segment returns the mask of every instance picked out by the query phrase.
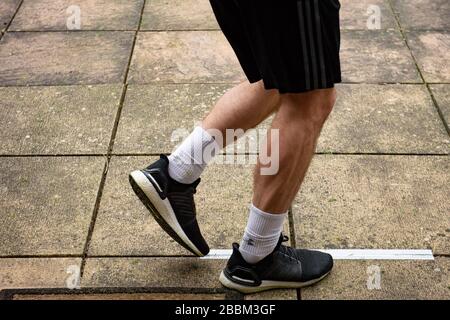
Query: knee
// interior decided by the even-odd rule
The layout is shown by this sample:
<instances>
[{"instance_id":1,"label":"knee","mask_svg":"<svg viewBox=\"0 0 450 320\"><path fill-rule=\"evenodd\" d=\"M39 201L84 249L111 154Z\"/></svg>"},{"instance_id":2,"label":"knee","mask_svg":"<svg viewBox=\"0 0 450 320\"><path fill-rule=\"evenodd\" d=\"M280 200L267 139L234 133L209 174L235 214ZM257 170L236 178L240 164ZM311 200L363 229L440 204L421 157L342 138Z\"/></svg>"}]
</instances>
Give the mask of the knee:
<instances>
[{"instance_id":1,"label":"knee","mask_svg":"<svg viewBox=\"0 0 450 320\"><path fill-rule=\"evenodd\" d=\"M327 121L326 120L331 113L333 109L337 99L337 94L335 89L333 89L328 93L326 94L321 105L322 115L323 121Z\"/></svg>"},{"instance_id":2,"label":"knee","mask_svg":"<svg viewBox=\"0 0 450 320\"><path fill-rule=\"evenodd\" d=\"M258 83L251 84L253 90L255 90L255 96L258 96L259 102L258 100L260 110L260 114L254 114L253 116L258 118L258 123L264 120L271 114L277 111L280 105L281 101L281 96L278 90L274 89L265 89L263 81L256 82Z\"/></svg>"},{"instance_id":3,"label":"knee","mask_svg":"<svg viewBox=\"0 0 450 320\"><path fill-rule=\"evenodd\" d=\"M337 97L336 91L333 87L332 89L325 89L308 92L304 94L299 94L287 95L283 97L284 101L283 105L288 111L290 118L295 118L299 119L303 122L305 122L314 127L321 128L332 111Z\"/></svg>"},{"instance_id":4,"label":"knee","mask_svg":"<svg viewBox=\"0 0 450 320\"><path fill-rule=\"evenodd\" d=\"M273 109L278 107L281 101L281 96L278 90L276 89L266 89L263 81L262 80L257 82L253 85L257 88L259 94L261 95L266 103L269 107L269 108Z\"/></svg>"}]
</instances>

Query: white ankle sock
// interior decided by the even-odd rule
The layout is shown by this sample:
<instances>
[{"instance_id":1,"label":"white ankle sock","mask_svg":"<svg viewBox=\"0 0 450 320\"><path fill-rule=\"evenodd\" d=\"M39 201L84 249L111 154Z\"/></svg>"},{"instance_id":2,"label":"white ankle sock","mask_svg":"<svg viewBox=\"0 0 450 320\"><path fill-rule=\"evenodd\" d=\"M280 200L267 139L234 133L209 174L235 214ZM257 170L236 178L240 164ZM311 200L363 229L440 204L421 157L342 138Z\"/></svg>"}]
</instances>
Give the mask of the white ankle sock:
<instances>
[{"instance_id":1,"label":"white ankle sock","mask_svg":"<svg viewBox=\"0 0 450 320\"><path fill-rule=\"evenodd\" d=\"M193 131L172 154L168 157L169 161L168 171L171 178L183 184L190 184L197 180L207 165L207 164L220 149L214 138L206 131L201 127L196 127Z\"/></svg>"},{"instance_id":2,"label":"white ankle sock","mask_svg":"<svg viewBox=\"0 0 450 320\"><path fill-rule=\"evenodd\" d=\"M258 262L264 258L272 252L278 243L283 227L284 221L287 215L287 212L282 214L275 214L267 213L251 205L249 218L243 238L240 244L239 250L243 257L248 263L253 264Z\"/></svg>"}]
</instances>

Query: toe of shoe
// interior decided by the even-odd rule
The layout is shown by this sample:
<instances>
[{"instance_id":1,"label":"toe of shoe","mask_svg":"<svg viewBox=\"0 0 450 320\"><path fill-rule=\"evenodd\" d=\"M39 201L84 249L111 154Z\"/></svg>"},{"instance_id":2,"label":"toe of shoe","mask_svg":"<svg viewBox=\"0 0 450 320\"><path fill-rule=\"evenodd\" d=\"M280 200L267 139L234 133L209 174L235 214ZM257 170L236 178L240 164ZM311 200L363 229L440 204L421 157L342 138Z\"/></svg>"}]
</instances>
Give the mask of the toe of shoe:
<instances>
[{"instance_id":1,"label":"toe of shoe","mask_svg":"<svg viewBox=\"0 0 450 320\"><path fill-rule=\"evenodd\" d=\"M197 247L201 253L205 256L206 255L210 252L210 249L208 245L204 239L200 244L197 244Z\"/></svg>"},{"instance_id":2,"label":"toe of shoe","mask_svg":"<svg viewBox=\"0 0 450 320\"><path fill-rule=\"evenodd\" d=\"M332 256L326 253L321 252L317 251L305 251L301 260L302 262L302 271L304 280L308 281L320 278L329 273L333 267L333 260Z\"/></svg>"},{"instance_id":3,"label":"toe of shoe","mask_svg":"<svg viewBox=\"0 0 450 320\"><path fill-rule=\"evenodd\" d=\"M324 253L320 252L320 264L319 262L320 268L319 267L320 271L323 274L330 272L333 267L333 259L331 255L327 253Z\"/></svg>"},{"instance_id":4,"label":"toe of shoe","mask_svg":"<svg viewBox=\"0 0 450 320\"><path fill-rule=\"evenodd\" d=\"M196 220L194 220L189 223L182 226L185 233L190 240L195 246L202 255L206 255L209 253L210 249L200 230L199 226Z\"/></svg>"}]
</instances>

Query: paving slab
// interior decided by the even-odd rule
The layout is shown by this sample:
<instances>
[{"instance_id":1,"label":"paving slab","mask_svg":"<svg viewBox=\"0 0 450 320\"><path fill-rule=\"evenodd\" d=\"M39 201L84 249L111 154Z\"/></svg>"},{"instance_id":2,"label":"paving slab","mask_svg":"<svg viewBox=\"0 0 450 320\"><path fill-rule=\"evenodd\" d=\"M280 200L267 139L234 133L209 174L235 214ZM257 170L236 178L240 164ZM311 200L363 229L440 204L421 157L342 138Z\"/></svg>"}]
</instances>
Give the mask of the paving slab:
<instances>
[{"instance_id":1,"label":"paving slab","mask_svg":"<svg viewBox=\"0 0 450 320\"><path fill-rule=\"evenodd\" d=\"M130 255L134 256L145 255L160 256L193 255L166 235L134 194L128 182L128 175L131 171L142 168L155 161L157 157L117 157L112 158L89 251L90 256ZM207 168L202 176L202 182L198 188L195 198L197 209L197 216L201 230L210 247L216 249L231 249L232 242L240 241L247 221L248 211L248 206L251 201L252 189L252 165L214 163ZM288 226L286 221L285 230L289 235Z\"/></svg>"},{"instance_id":2,"label":"paving slab","mask_svg":"<svg viewBox=\"0 0 450 320\"><path fill-rule=\"evenodd\" d=\"M342 30L366 30L377 27L373 22L373 17L379 13L380 15L380 29L393 29L397 28L395 17L390 7L388 0L363 0L359 1L349 0L340 0L341 5L340 14L340 22Z\"/></svg>"},{"instance_id":3,"label":"paving slab","mask_svg":"<svg viewBox=\"0 0 450 320\"><path fill-rule=\"evenodd\" d=\"M384 299L395 300L416 299L420 300L427 299L437 299L448 300L450 296L450 258L437 258L433 261L336 261L332 273L319 284L301 290L301 300L336 299L340 300L369 299L379 300ZM379 287L376 279L378 270L380 275Z\"/></svg>"},{"instance_id":4,"label":"paving slab","mask_svg":"<svg viewBox=\"0 0 450 320\"><path fill-rule=\"evenodd\" d=\"M426 87L422 85L338 85L338 101L324 128L320 138L317 150L321 152L350 153L407 153L446 154L450 153L450 140Z\"/></svg>"},{"instance_id":5,"label":"paving slab","mask_svg":"<svg viewBox=\"0 0 450 320\"><path fill-rule=\"evenodd\" d=\"M198 84L170 84L166 85L132 85L128 87L115 142L114 153L170 153L180 141L179 135L184 136L190 133L193 127L205 117L219 97L231 86L227 85Z\"/></svg>"},{"instance_id":6,"label":"paving slab","mask_svg":"<svg viewBox=\"0 0 450 320\"><path fill-rule=\"evenodd\" d=\"M0 159L0 225L0 256L37 255L48 255L81 254L83 250L105 161L102 157L31 157L8 157Z\"/></svg>"},{"instance_id":7,"label":"paving slab","mask_svg":"<svg viewBox=\"0 0 450 320\"><path fill-rule=\"evenodd\" d=\"M435 31L414 31L406 33L407 39L410 47L415 57L423 75L426 81L430 83L437 82L450 82L450 56L448 53L450 50L450 31L445 31L441 32Z\"/></svg>"},{"instance_id":8,"label":"paving slab","mask_svg":"<svg viewBox=\"0 0 450 320\"><path fill-rule=\"evenodd\" d=\"M295 289L288 289L284 290L273 290L265 291L258 293L249 294L244 296L245 301L246 300L296 300L298 299L297 294L297 290Z\"/></svg>"},{"instance_id":9,"label":"paving slab","mask_svg":"<svg viewBox=\"0 0 450 320\"><path fill-rule=\"evenodd\" d=\"M16 294L11 298L14 300L223 300L226 298L225 294L193 294L171 293L120 293L116 294L42 294Z\"/></svg>"},{"instance_id":10,"label":"paving slab","mask_svg":"<svg viewBox=\"0 0 450 320\"><path fill-rule=\"evenodd\" d=\"M130 69L128 83L141 84L155 82L180 83L231 83L240 82L245 80L243 72L233 51L221 31L182 31L178 32L139 32Z\"/></svg>"},{"instance_id":11,"label":"paving slab","mask_svg":"<svg viewBox=\"0 0 450 320\"><path fill-rule=\"evenodd\" d=\"M0 88L0 134L2 138L0 142L0 154L5 155L34 154L79 154L106 153L120 100L122 89L122 85L100 85L98 86L21 87L6 87Z\"/></svg>"},{"instance_id":12,"label":"paving slab","mask_svg":"<svg viewBox=\"0 0 450 320\"><path fill-rule=\"evenodd\" d=\"M342 77L344 82L381 83L395 83L399 82L408 83L417 83L422 82L410 53L402 38L401 33L397 30L344 31L342 33L341 53Z\"/></svg>"},{"instance_id":13,"label":"paving slab","mask_svg":"<svg viewBox=\"0 0 450 320\"><path fill-rule=\"evenodd\" d=\"M7 289L11 289L24 288L28 289L35 288L67 288L67 283L71 284L69 277L76 275L75 270L79 269L81 262L81 258L0 258L0 290Z\"/></svg>"},{"instance_id":14,"label":"paving slab","mask_svg":"<svg viewBox=\"0 0 450 320\"><path fill-rule=\"evenodd\" d=\"M450 3L446 0L417 0L413 1L407 0L394 0L392 1L394 9L398 15L401 24L404 29L429 30L448 30L450 27Z\"/></svg>"},{"instance_id":15,"label":"paving slab","mask_svg":"<svg viewBox=\"0 0 450 320\"><path fill-rule=\"evenodd\" d=\"M146 3L142 19L141 30L217 30L219 28L212 10L209 0L174 0L170 1L162 0L153 0Z\"/></svg>"},{"instance_id":16,"label":"paving slab","mask_svg":"<svg viewBox=\"0 0 450 320\"><path fill-rule=\"evenodd\" d=\"M0 85L4 86L25 85L97 84L102 83L121 83L127 67L133 41L134 32L98 32L83 31L79 32L9 32L0 40L0 59L2 63L0 67Z\"/></svg>"},{"instance_id":17,"label":"paving slab","mask_svg":"<svg viewBox=\"0 0 450 320\"><path fill-rule=\"evenodd\" d=\"M80 16L79 20L80 24L76 30L137 30L144 0L58 0L24 0L22 5L9 29L11 31L62 31L73 30L74 15L79 11Z\"/></svg>"},{"instance_id":18,"label":"paving slab","mask_svg":"<svg viewBox=\"0 0 450 320\"><path fill-rule=\"evenodd\" d=\"M21 0L2 0L0 3L0 35L5 31L7 27L14 15L18 8L20 4Z\"/></svg>"},{"instance_id":19,"label":"paving slab","mask_svg":"<svg viewBox=\"0 0 450 320\"><path fill-rule=\"evenodd\" d=\"M226 264L226 260L204 260L192 257L193 258L93 258L87 259L85 270L81 282L81 287L133 287L170 288L190 288L194 291L200 289L221 289L223 288L218 279L221 271Z\"/></svg>"},{"instance_id":20,"label":"paving slab","mask_svg":"<svg viewBox=\"0 0 450 320\"><path fill-rule=\"evenodd\" d=\"M340 249L356 248L367 249L432 249L435 254L450 254L450 237L449 220L450 204L447 200L450 189L448 174L450 167L450 158L445 156L377 156L357 155L343 156L321 155L315 157L301 190L293 205L293 213L297 247Z\"/></svg>"},{"instance_id":21,"label":"paving slab","mask_svg":"<svg viewBox=\"0 0 450 320\"><path fill-rule=\"evenodd\" d=\"M430 87L433 94L435 98L439 108L441 111L448 126L450 127L450 84L446 84L448 85L431 85Z\"/></svg>"}]
</instances>

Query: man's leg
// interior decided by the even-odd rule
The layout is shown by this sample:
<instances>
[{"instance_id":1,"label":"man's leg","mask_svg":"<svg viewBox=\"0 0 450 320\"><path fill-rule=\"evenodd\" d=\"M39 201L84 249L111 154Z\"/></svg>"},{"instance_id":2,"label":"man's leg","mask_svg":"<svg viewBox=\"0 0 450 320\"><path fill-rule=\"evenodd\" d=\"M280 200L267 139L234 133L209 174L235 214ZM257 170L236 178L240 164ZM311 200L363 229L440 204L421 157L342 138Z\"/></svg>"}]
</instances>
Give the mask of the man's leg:
<instances>
[{"instance_id":1,"label":"man's leg","mask_svg":"<svg viewBox=\"0 0 450 320\"><path fill-rule=\"evenodd\" d=\"M238 129L243 132L256 126L277 109L280 101L280 96L277 90L265 90L262 80L258 82L251 84L248 82L242 83L231 89L222 96L208 115L203 121L201 127L197 127L187 138L169 157L169 173L172 178L181 183L186 184L190 184L198 179L207 165L210 152L204 151L214 143L213 153L233 142L233 139L227 140L226 129ZM220 133L220 137L216 136ZM212 135L216 135L215 139Z\"/></svg>"},{"instance_id":2,"label":"man's leg","mask_svg":"<svg viewBox=\"0 0 450 320\"><path fill-rule=\"evenodd\" d=\"M279 131L279 142L275 144L269 134L266 140L267 153L273 160L273 152L279 152L279 171L273 175L263 175L261 170L265 167L259 159L254 174L254 197L244 235L240 245L234 242L232 254L219 278L224 286L246 293L250 293L277 288L297 288L313 284L323 279L331 270L333 266L333 259L329 254L318 251L292 248L281 244L288 239L282 235L283 223L287 215L287 211L298 191L313 156L316 144L323 125L332 109L335 101L335 89L323 89L301 94L289 94L281 96L281 104L270 129Z\"/></svg>"},{"instance_id":3,"label":"man's leg","mask_svg":"<svg viewBox=\"0 0 450 320\"><path fill-rule=\"evenodd\" d=\"M187 249L200 257L208 254L209 248L201 233L197 222L194 195L201 174L207 164L207 159L203 157L208 147L213 146L214 151L224 147L223 143L217 143L214 138L206 130L220 131L224 136L226 129L238 129L247 130L257 125L275 111L279 104L280 98L278 90L265 90L262 81L252 84L244 83L237 86L226 93L219 101L203 122L202 126L196 128L169 157L162 155L160 159L143 170L136 170L131 173L129 179L132 187L136 194L161 226L171 237ZM229 143L233 141L225 141Z\"/></svg>"},{"instance_id":4,"label":"man's leg","mask_svg":"<svg viewBox=\"0 0 450 320\"><path fill-rule=\"evenodd\" d=\"M254 172L254 188L253 205L264 211L274 213L282 213L288 210L300 187L315 151L316 144L322 128L335 103L336 95L335 88L312 91L301 94L290 94L282 95L280 107L272 123L271 130L279 130L279 172L275 175L261 175L262 166L259 160ZM266 139L265 147L269 152L273 152L270 139Z\"/></svg>"},{"instance_id":5,"label":"man's leg","mask_svg":"<svg viewBox=\"0 0 450 320\"><path fill-rule=\"evenodd\" d=\"M272 113L276 110L280 102L280 96L277 90L265 90L263 80L252 84L248 82L242 83L225 93L218 101L215 106L202 123L202 127L206 130L211 129L220 131L225 138L225 129L243 129L244 131L253 128L263 121Z\"/></svg>"},{"instance_id":6,"label":"man's leg","mask_svg":"<svg viewBox=\"0 0 450 320\"><path fill-rule=\"evenodd\" d=\"M279 142L273 147L270 130L264 146L268 155L278 151L279 169L275 175L264 175L261 170L264 166L259 159L254 172L254 194L248 222L240 247L240 251L245 260L250 263L256 263L272 253L278 242L286 214L301 185L314 153L317 141L323 125L331 111L335 101L336 92L334 88L313 91L301 94L286 94L281 96L281 104L270 128L279 132Z\"/></svg>"}]
</instances>

